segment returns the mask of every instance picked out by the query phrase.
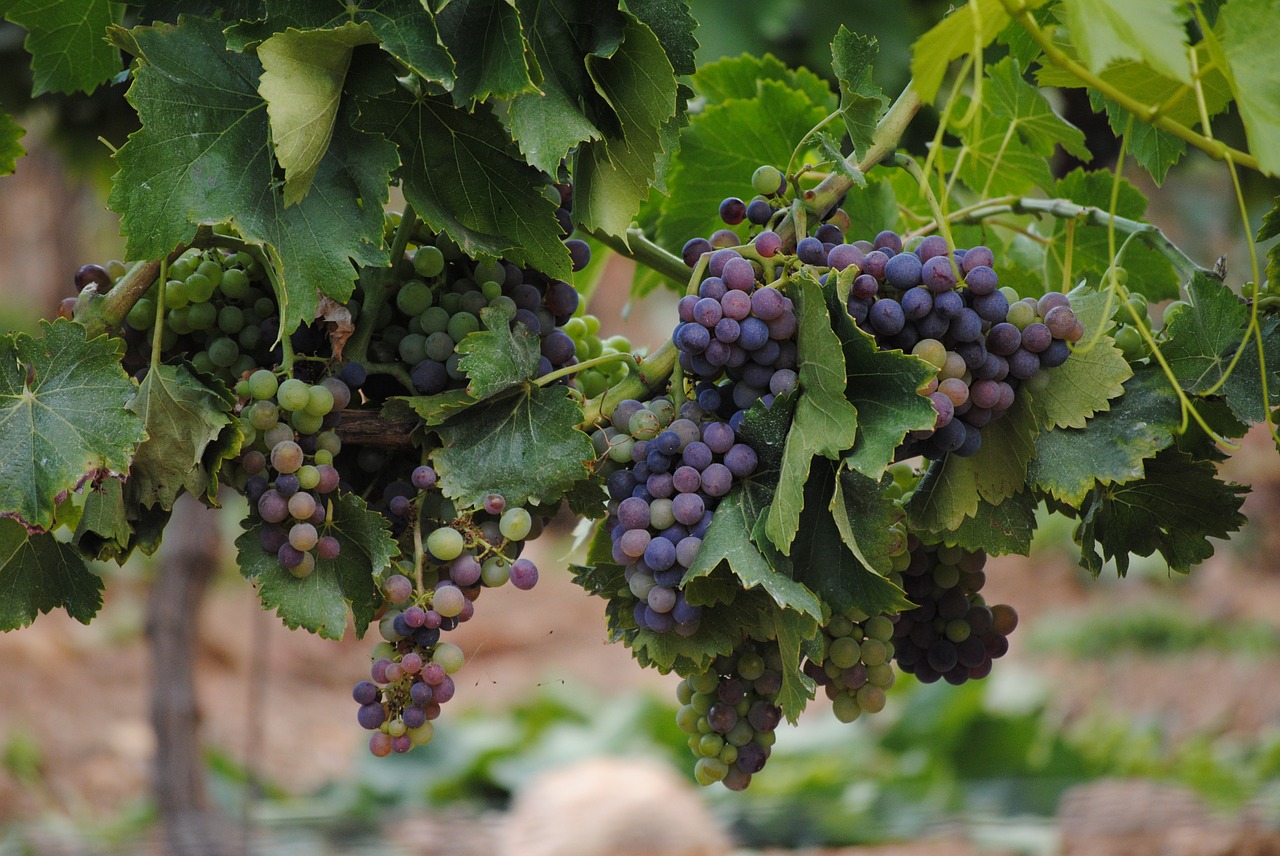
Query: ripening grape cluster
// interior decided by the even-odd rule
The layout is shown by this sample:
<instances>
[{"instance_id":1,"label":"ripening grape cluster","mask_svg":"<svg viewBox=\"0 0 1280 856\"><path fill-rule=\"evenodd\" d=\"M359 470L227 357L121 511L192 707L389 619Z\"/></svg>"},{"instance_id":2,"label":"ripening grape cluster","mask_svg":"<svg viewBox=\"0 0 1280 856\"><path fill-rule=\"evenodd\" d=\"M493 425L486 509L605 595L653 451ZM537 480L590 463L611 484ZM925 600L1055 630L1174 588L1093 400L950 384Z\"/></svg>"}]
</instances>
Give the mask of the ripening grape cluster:
<instances>
[{"instance_id":1,"label":"ripening grape cluster","mask_svg":"<svg viewBox=\"0 0 1280 856\"><path fill-rule=\"evenodd\" d=\"M882 710L886 702L885 692L894 685L895 677L891 662L896 650L892 640L897 616L881 615L869 616L854 608L833 616L822 629L822 653L820 659L807 659L803 667L804 672L820 686L831 701L835 716L842 722L853 722L863 713L873 714Z\"/></svg>"},{"instance_id":2,"label":"ripening grape cluster","mask_svg":"<svg viewBox=\"0 0 1280 856\"><path fill-rule=\"evenodd\" d=\"M932 683L941 678L956 685L988 675L993 661L1008 652L1008 636L1017 625L1017 613L1008 605L987 606L980 594L985 578L986 553L953 547L923 544L913 537L909 543L910 563L902 573L903 587L907 596L916 606L899 614L893 633L894 659L899 668L925 683Z\"/></svg>"},{"instance_id":3,"label":"ripening grape cluster","mask_svg":"<svg viewBox=\"0 0 1280 856\"><path fill-rule=\"evenodd\" d=\"M400 515L419 514L424 533L420 588L415 582L418 576L412 561L401 562L381 587L389 607L377 624L383 641L374 646L369 680L359 681L353 691L359 725L371 731L370 750L375 756L406 752L433 739L432 721L440 715L441 706L455 696L453 676L464 664L463 650L441 636L472 618L481 590L510 584L517 589L530 590L539 579L536 564L520 555L524 543L540 534L543 522L524 507L510 507L499 493L487 496L481 509L461 514L438 490L436 472L428 464L414 468L409 481L413 494L394 493L392 504Z\"/></svg>"},{"instance_id":4,"label":"ripening grape cluster","mask_svg":"<svg viewBox=\"0 0 1280 856\"><path fill-rule=\"evenodd\" d=\"M259 369L237 385L237 392L247 399L241 411L241 425L244 437L239 464L246 477L244 489L252 513L263 522L258 539L264 551L277 557L281 565L298 579L314 573L317 559L336 559L342 550L338 537L324 532L329 521L328 501L339 487L340 475L333 462L343 445L335 429L352 395L350 387L334 376L312 386L294 377L280 382L271 370Z\"/></svg>"},{"instance_id":5,"label":"ripening grape cluster","mask_svg":"<svg viewBox=\"0 0 1280 856\"><path fill-rule=\"evenodd\" d=\"M731 790L741 791L749 785L753 775L764 767L776 738L775 731L783 715L775 702L782 685L782 661L776 642L748 640L730 655L717 657L707 671L686 676L677 687L677 698L681 706L676 715L677 725L689 735L688 745L695 758L694 777L704 785L720 782Z\"/></svg>"}]
</instances>

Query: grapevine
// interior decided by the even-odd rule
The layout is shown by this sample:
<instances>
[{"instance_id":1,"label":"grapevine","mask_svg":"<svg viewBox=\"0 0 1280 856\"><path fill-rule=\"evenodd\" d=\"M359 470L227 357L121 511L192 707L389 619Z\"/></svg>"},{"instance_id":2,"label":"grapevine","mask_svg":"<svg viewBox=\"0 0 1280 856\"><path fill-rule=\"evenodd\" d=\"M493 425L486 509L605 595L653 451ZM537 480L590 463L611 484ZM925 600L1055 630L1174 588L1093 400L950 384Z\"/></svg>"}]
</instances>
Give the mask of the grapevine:
<instances>
[{"instance_id":1,"label":"grapevine","mask_svg":"<svg viewBox=\"0 0 1280 856\"><path fill-rule=\"evenodd\" d=\"M1280 127L1257 92L1271 78L1249 46L1265 0L1183 4L1139 38L1124 3L1100 24L1074 3L965 3L935 24L912 48L912 81L892 100L873 80L877 43L841 26L831 46L833 80L752 56L695 64L695 21L684 2L581 4L580 14L543 15L550 2L425 5L384 0L337 10L271 3L241 20L216 7L150 23L97 9L83 69L52 68L40 38L64 32L66 9L5 11L28 30L40 88L88 91L123 73L142 126L116 149L111 208L120 214L129 262L84 263L72 275L78 292L38 334L6 334L0 411L13 429L0 442L0 534L5 540L0 630L16 630L56 607L87 623L102 604L102 582L84 563L154 552L180 494L218 505L232 491L248 499L236 563L284 623L330 637L375 632L368 673L352 676L353 721L378 757L430 743L467 657L447 634L477 616L485 589L525 589L562 572L607 603L608 633L645 666L673 673L696 781L741 790L765 769L778 728L823 693L845 723L884 710L900 677L957 684L986 677L1009 648L1018 613L982 597L987 556L1029 552L1039 510L1072 518L1081 564L1093 574L1154 554L1186 573L1243 524L1243 487L1220 480L1216 467L1254 424L1276 434L1280 356L1275 246L1264 280L1254 244L1280 235L1276 209L1251 236L1246 280L1192 258L1145 217L1145 198L1120 174L1131 160L1160 183L1189 145L1224 163L1249 227L1240 169L1262 182L1280 174ZM634 297L671 290L670 338L653 346L614 332L589 307L612 255L635 261ZM1056 151L1093 166L1084 133L1058 114L1038 86L1085 89L1120 140L1116 169L1049 169ZM592 523L585 560L568 568L539 568L522 552L563 509ZM18 125L0 111L0 172L12 171L20 151ZM1234 104L1243 122L1247 148L1215 137L1214 119ZM902 141L916 128L933 145L917 160ZM290 70L318 61L327 71L301 79ZM475 43L504 45L503 56L479 56Z\"/></svg>"}]
</instances>

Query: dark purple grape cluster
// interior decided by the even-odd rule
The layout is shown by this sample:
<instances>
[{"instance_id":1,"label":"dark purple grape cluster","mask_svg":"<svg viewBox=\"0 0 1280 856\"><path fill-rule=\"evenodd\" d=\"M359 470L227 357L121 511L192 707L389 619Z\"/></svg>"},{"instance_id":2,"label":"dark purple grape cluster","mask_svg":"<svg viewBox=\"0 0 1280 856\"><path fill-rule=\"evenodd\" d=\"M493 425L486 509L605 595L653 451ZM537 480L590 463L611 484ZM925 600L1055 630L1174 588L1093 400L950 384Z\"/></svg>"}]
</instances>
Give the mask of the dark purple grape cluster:
<instances>
[{"instance_id":1,"label":"dark purple grape cluster","mask_svg":"<svg viewBox=\"0 0 1280 856\"><path fill-rule=\"evenodd\" d=\"M913 674L923 683L932 683L941 678L956 685L988 675L993 661L1008 652L1008 637L1017 625L1017 615L1011 606L1003 605L987 606L980 594L984 581L985 552L937 545L926 545L911 537L909 545L911 561L902 573L903 587L907 597L918 606L899 614L893 633L894 660L902 671Z\"/></svg>"},{"instance_id":2,"label":"dark purple grape cluster","mask_svg":"<svg viewBox=\"0 0 1280 856\"><path fill-rule=\"evenodd\" d=\"M678 418L671 400L659 397L645 404L632 399L621 402L610 416L614 427L601 432L596 439L604 454L625 465L609 473L606 482L610 498L606 523L611 539L613 560L625 569L625 578L634 602L634 621L640 629L691 635L699 628L702 608L688 603L681 588L682 578L695 561L719 501L738 480L749 476L757 466L756 453L739 440L727 422L707 415L697 401L686 401Z\"/></svg>"},{"instance_id":3,"label":"dark purple grape cluster","mask_svg":"<svg viewBox=\"0 0 1280 856\"><path fill-rule=\"evenodd\" d=\"M876 713L883 709L886 699L885 692L894 685L895 675L891 663L895 650L892 640L897 615L869 615L850 609L843 614L834 614L823 629L821 659L806 659L802 670L821 687L832 702L835 716L843 722L853 722L863 713Z\"/></svg>"},{"instance_id":4,"label":"dark purple grape cluster","mask_svg":"<svg viewBox=\"0 0 1280 856\"><path fill-rule=\"evenodd\" d=\"M782 660L775 642L757 642L749 640L731 655L718 657L707 671L687 676L677 687L677 698L681 705L676 718L678 726L689 735L688 745L695 758L694 775L699 784L708 785L718 781L731 790L743 791L768 760L782 716L776 701L782 685Z\"/></svg>"}]
</instances>

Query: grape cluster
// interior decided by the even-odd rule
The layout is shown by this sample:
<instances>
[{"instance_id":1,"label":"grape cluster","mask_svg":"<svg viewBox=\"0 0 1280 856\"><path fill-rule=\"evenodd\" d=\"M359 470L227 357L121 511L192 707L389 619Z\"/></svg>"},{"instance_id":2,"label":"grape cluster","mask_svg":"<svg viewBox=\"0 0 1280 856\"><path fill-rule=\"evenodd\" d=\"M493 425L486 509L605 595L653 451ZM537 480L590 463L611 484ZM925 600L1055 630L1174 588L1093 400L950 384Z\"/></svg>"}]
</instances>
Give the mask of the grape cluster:
<instances>
[{"instance_id":1,"label":"grape cluster","mask_svg":"<svg viewBox=\"0 0 1280 856\"><path fill-rule=\"evenodd\" d=\"M370 678L355 685L353 697L360 706L357 716L360 726L372 731L369 750L376 756L405 751L432 740L432 721L439 716L441 705L453 698L456 688L451 676L463 666L464 654L457 645L442 640L440 636L474 617L475 603L483 588L497 588L509 582L517 589L528 590L538 582L537 565L520 554L524 542L540 534L543 522L524 507L508 507L502 494L488 494L481 509L461 514L438 490L436 472L428 465L420 465L411 474L412 499L395 491L389 504L400 517L418 515L425 534L421 570L422 588L413 583L418 575L412 562L402 562L381 587L389 606L377 625L383 640L374 647Z\"/></svg>"},{"instance_id":2,"label":"grape cluster","mask_svg":"<svg viewBox=\"0 0 1280 856\"><path fill-rule=\"evenodd\" d=\"M783 713L775 703L782 684L782 661L776 642L759 642L748 640L731 655L717 657L707 671L686 676L677 687L677 698L681 705L676 716L677 725L689 735L688 745L695 758L694 775L699 784L708 785L718 781L731 790L740 791L748 786L753 775L763 768L770 754Z\"/></svg>"},{"instance_id":3,"label":"grape cluster","mask_svg":"<svg viewBox=\"0 0 1280 856\"><path fill-rule=\"evenodd\" d=\"M342 550L336 536L322 533L330 521L327 500L339 487L340 476L333 464L343 445L335 429L353 393L339 378L328 378L313 386L293 377L280 383L273 372L261 368L237 385L237 390L245 399L241 411L241 426L244 437L239 464L245 478L243 488L253 514L264 522L259 535L260 545L296 577L303 578L314 572L316 559L336 559Z\"/></svg>"},{"instance_id":4,"label":"grape cluster","mask_svg":"<svg viewBox=\"0 0 1280 856\"><path fill-rule=\"evenodd\" d=\"M913 674L922 682L931 683L941 678L956 685L988 675L994 660L1008 651L1008 636L1017 625L1017 613L1007 605L988 606L979 593L985 581L986 553L953 547L923 544L913 537L909 546L910 563L902 573L903 587L907 596L916 606L901 613L893 630L894 660L903 671Z\"/></svg>"},{"instance_id":5,"label":"grape cluster","mask_svg":"<svg viewBox=\"0 0 1280 856\"><path fill-rule=\"evenodd\" d=\"M891 663L895 650L892 640L897 616L881 615L869 616L856 610L848 610L841 614L834 615L822 629L822 653L820 659L807 659L802 670L821 687L832 702L835 715L842 722L853 722L863 713L876 713L883 709L886 701L885 692L894 685L895 675Z\"/></svg>"}]
</instances>

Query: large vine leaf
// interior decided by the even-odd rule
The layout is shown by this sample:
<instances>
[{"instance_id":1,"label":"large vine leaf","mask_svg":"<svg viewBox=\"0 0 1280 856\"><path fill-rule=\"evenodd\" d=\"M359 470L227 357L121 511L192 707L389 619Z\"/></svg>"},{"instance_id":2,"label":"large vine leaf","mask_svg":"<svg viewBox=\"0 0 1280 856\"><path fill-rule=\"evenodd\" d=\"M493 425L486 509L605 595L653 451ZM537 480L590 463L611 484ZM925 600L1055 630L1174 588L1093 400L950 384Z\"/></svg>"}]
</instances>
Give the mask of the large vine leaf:
<instances>
[{"instance_id":1,"label":"large vine leaf","mask_svg":"<svg viewBox=\"0 0 1280 856\"><path fill-rule=\"evenodd\" d=\"M905 515L901 506L884 492L884 488L893 482L888 476L878 482L849 467L841 467L838 472L830 506L830 511L843 541L861 564L886 577L892 570L892 555L899 539L890 528Z\"/></svg>"},{"instance_id":2,"label":"large vine leaf","mask_svg":"<svg viewBox=\"0 0 1280 856\"><path fill-rule=\"evenodd\" d=\"M1197 274L1188 287L1190 306L1174 314L1164 330L1168 340L1161 345L1162 353L1183 389L1194 394L1216 393L1224 396L1234 415L1243 422L1261 422L1265 417L1265 409L1280 403L1280 376L1280 336L1275 318L1264 319L1260 330L1266 359L1269 401L1263 401L1262 367L1259 361L1256 338L1245 335L1250 311L1238 296L1222 283ZM1236 352L1242 346L1245 350L1231 368ZM1232 373L1222 380L1229 366Z\"/></svg>"},{"instance_id":3,"label":"large vine leaf","mask_svg":"<svg viewBox=\"0 0 1280 856\"><path fill-rule=\"evenodd\" d=\"M28 29L24 47L31 56L33 76L32 94L37 96L47 92L90 92L119 72L121 63L119 51L103 40L103 33L117 20L118 6L108 0L10 0L0 6L0 13L10 21Z\"/></svg>"},{"instance_id":4,"label":"large vine leaf","mask_svg":"<svg viewBox=\"0 0 1280 856\"><path fill-rule=\"evenodd\" d=\"M369 81L376 91L361 103L361 120L366 127L381 132L399 146L402 163L396 173L403 186L405 197L432 230L446 233L471 257L503 258L563 279L572 275L567 251L559 239L559 227L555 219L556 204L544 194L547 178L524 162L503 127L487 106L478 106L472 114L455 107L447 99L414 95L396 84L382 90L382 81Z\"/></svg>"},{"instance_id":5,"label":"large vine leaf","mask_svg":"<svg viewBox=\"0 0 1280 856\"><path fill-rule=\"evenodd\" d=\"M211 477L202 463L206 450L232 421L230 410L236 399L225 391L215 391L195 377L185 365L160 365L148 371L128 409L145 421L148 438L138 449L129 472L128 493L130 500L144 506L159 505L168 511L183 490L197 497L208 492Z\"/></svg>"},{"instance_id":6,"label":"large vine leaf","mask_svg":"<svg viewBox=\"0 0 1280 856\"><path fill-rule=\"evenodd\" d=\"M1134 120L1130 125L1131 114L1118 103L1094 90L1089 90L1090 102L1096 112L1105 112L1113 133L1118 137L1128 131L1127 152L1148 171L1157 186L1162 185L1169 169L1181 159L1187 148L1186 141L1157 126Z\"/></svg>"},{"instance_id":7,"label":"large vine leaf","mask_svg":"<svg viewBox=\"0 0 1280 856\"><path fill-rule=\"evenodd\" d=\"M694 115L681 135L680 151L673 163L668 178L670 198L663 207L657 226L657 241L664 246L677 250L691 237L706 236L723 225L717 214L720 199L749 193L751 175L760 164L786 165L796 142L829 113L827 102L814 103L805 92L781 81L760 80L750 98L732 98ZM729 68L720 62L723 71L727 77Z\"/></svg>"},{"instance_id":8,"label":"large vine leaf","mask_svg":"<svg viewBox=\"0 0 1280 856\"><path fill-rule=\"evenodd\" d=\"M287 207L275 175L265 103L256 90L261 65L255 57L227 52L219 23L186 16L178 27L141 27L115 37L142 53L128 97L144 124L116 155L120 167L109 202L121 214L131 258L159 258L192 237L196 225L233 221L246 241L268 244L280 268L281 292L277 294L287 331L314 317L320 291L342 303L350 297L356 276L352 261L373 266L384 262L382 208L387 198L390 172L398 160L391 144L350 127L348 114L339 120L308 194L299 204Z\"/></svg>"},{"instance_id":9,"label":"large vine leaf","mask_svg":"<svg viewBox=\"0 0 1280 856\"><path fill-rule=\"evenodd\" d=\"M1280 175L1280 73L1274 60L1272 47L1280 36L1280 0L1234 0L1223 8L1220 18L1222 29L1221 43L1233 78L1232 90L1245 128L1251 153L1256 157L1263 172L1273 176Z\"/></svg>"},{"instance_id":10,"label":"large vine leaf","mask_svg":"<svg viewBox=\"0 0 1280 856\"><path fill-rule=\"evenodd\" d=\"M13 121L12 116L0 109L0 175L12 174L16 167L16 161L26 153L19 141L25 133L24 129Z\"/></svg>"},{"instance_id":11,"label":"large vine leaf","mask_svg":"<svg viewBox=\"0 0 1280 856\"><path fill-rule=\"evenodd\" d=\"M1123 384L1134 372L1110 336L1103 335L1088 349L1075 350L1063 365L1046 371L1043 379L1037 378L1032 405L1038 422L1045 429L1063 427L1082 428L1089 417L1110 407L1109 402L1123 393ZM1107 297L1105 293L1077 289L1071 293L1071 306L1085 327L1086 333L1082 342L1092 341L1098 326L1110 324L1106 315Z\"/></svg>"},{"instance_id":12,"label":"large vine leaf","mask_svg":"<svg viewBox=\"0 0 1280 856\"><path fill-rule=\"evenodd\" d=\"M692 75L696 70L695 53L699 45L694 35L699 23L690 12L688 4L685 0L626 0L626 9L655 33L677 75Z\"/></svg>"},{"instance_id":13,"label":"large vine leaf","mask_svg":"<svg viewBox=\"0 0 1280 856\"><path fill-rule=\"evenodd\" d=\"M145 436L143 421L126 408L135 388L119 364L123 354L123 341L105 337L87 340L85 327L72 321L42 322L42 337L37 339L21 332L0 338L0 515L17 517L29 527L48 530L54 524L54 511L59 497L93 479L126 473L134 452Z\"/></svg>"},{"instance_id":14,"label":"large vine leaf","mask_svg":"<svg viewBox=\"0 0 1280 856\"><path fill-rule=\"evenodd\" d=\"M840 341L832 330L821 287L811 276L801 275L792 281L790 291L798 323L796 342L800 393L783 455L777 491L770 507L765 530L770 541L782 552L788 554L799 527L811 463L815 455L835 458L852 447L856 438L859 413L844 395L846 381L844 359Z\"/></svg>"},{"instance_id":15,"label":"large vine leaf","mask_svg":"<svg viewBox=\"0 0 1280 856\"><path fill-rule=\"evenodd\" d=\"M102 606L102 579L90 572L82 559L71 546L60 542L48 533L30 533L18 520L0 517L0 633L30 625L38 615L62 606L76 620L87 624Z\"/></svg>"},{"instance_id":16,"label":"large vine leaf","mask_svg":"<svg viewBox=\"0 0 1280 856\"><path fill-rule=\"evenodd\" d=\"M267 104L272 142L277 160L285 172L284 201L286 206L298 203L309 189L330 142L353 49L358 45L376 42L377 38L369 25L348 23L336 29L303 31L291 29L272 36L258 46L257 53L264 69L257 89Z\"/></svg>"},{"instance_id":17,"label":"large vine leaf","mask_svg":"<svg viewBox=\"0 0 1280 856\"><path fill-rule=\"evenodd\" d=\"M437 3L436 21L441 40L449 49L456 62L456 78L452 91L454 105L468 107L478 102L507 98L536 89L537 66L531 64L519 13L511 0L451 0L441 8Z\"/></svg>"},{"instance_id":18,"label":"large vine leaf","mask_svg":"<svg viewBox=\"0 0 1280 856\"><path fill-rule=\"evenodd\" d=\"M276 556L263 551L259 540L263 522L244 523L246 530L237 540L238 562L242 575L257 584L263 607L275 610L288 627L301 627L330 639L341 640L347 625L348 607L353 615L356 635L362 637L382 600L374 580L400 551L388 531L385 517L368 509L362 498L345 492L333 501L332 519L319 527L321 534L336 536L342 549L336 559L317 558L314 571L306 578L298 579L282 566Z\"/></svg>"},{"instance_id":19,"label":"large vine leaf","mask_svg":"<svg viewBox=\"0 0 1280 856\"><path fill-rule=\"evenodd\" d=\"M1106 560L1114 559L1121 577L1128 571L1129 555L1150 556L1158 550L1173 570L1184 573L1213 554L1214 549L1208 538L1226 538L1247 521L1239 509L1249 488L1219 481L1211 461L1196 460L1172 447L1146 462L1144 478L1119 485L1096 488L1083 508L1075 536L1082 549L1081 564L1096 576Z\"/></svg>"},{"instance_id":20,"label":"large vine leaf","mask_svg":"<svg viewBox=\"0 0 1280 856\"><path fill-rule=\"evenodd\" d=\"M587 55L586 69L597 91L616 115L616 122L602 129L604 138L580 145L574 165L574 219L589 231L599 230L611 235L624 235L649 192L650 182L655 178L658 163L669 140L663 129L677 113L677 85L673 68L658 37L643 22L628 13L621 42L611 56Z\"/></svg>"},{"instance_id":21,"label":"large vine leaf","mask_svg":"<svg viewBox=\"0 0 1280 856\"><path fill-rule=\"evenodd\" d=\"M1004 555L1009 554L1028 555L1031 549L1031 539L1036 527L1036 501L1029 492L1024 491L1006 499L998 505L993 505L985 500L979 499L978 512L972 517L967 517L954 531L935 533L944 544L961 547L973 551L982 550L993 555Z\"/></svg>"},{"instance_id":22,"label":"large vine leaf","mask_svg":"<svg viewBox=\"0 0 1280 856\"><path fill-rule=\"evenodd\" d=\"M123 484L118 479L105 479L86 494L81 516L75 527L74 544L84 557L97 560L115 559L120 562L130 553L134 531L129 521L124 496Z\"/></svg>"},{"instance_id":23,"label":"large vine leaf","mask_svg":"<svg viewBox=\"0 0 1280 856\"><path fill-rule=\"evenodd\" d=\"M1096 414L1081 428L1062 428L1043 432L1036 439L1036 457L1029 467L1028 478L1034 487L1077 509L1095 486L1126 482L1143 476L1143 461L1172 444L1181 416L1179 402L1162 371L1156 366L1146 366L1126 382L1123 394L1108 411Z\"/></svg>"},{"instance_id":24,"label":"large vine leaf","mask_svg":"<svg viewBox=\"0 0 1280 856\"><path fill-rule=\"evenodd\" d=\"M775 607L769 611L762 624L773 629L771 634L777 641L782 659L782 683L776 702L786 719L794 725L810 700L815 697L816 685L812 678L802 672L800 666L805 656L821 657L821 644L819 638L820 621L809 615L792 610Z\"/></svg>"},{"instance_id":25,"label":"large vine leaf","mask_svg":"<svg viewBox=\"0 0 1280 856\"><path fill-rule=\"evenodd\" d=\"M1192 83L1186 56L1187 40L1183 22L1186 15L1185 6L1176 0L1064 0L1063 7L1072 42L1085 65L1093 72L1099 72L1118 60L1132 59L1145 61L1163 75L1186 84Z\"/></svg>"},{"instance_id":26,"label":"large vine leaf","mask_svg":"<svg viewBox=\"0 0 1280 856\"><path fill-rule=\"evenodd\" d=\"M529 379L536 374L541 354L539 337L523 324L511 324L511 314L499 307L483 307L480 315L487 329L472 333L458 343L457 352L462 355L458 366L470 379L465 393L473 400L482 400Z\"/></svg>"},{"instance_id":27,"label":"large vine leaf","mask_svg":"<svg viewBox=\"0 0 1280 856\"><path fill-rule=\"evenodd\" d=\"M480 507L486 495L499 490L511 505L553 504L576 484L590 476L595 454L589 437L577 428L583 414L564 386L533 387L528 393L472 407L436 429L443 445L432 454L444 494L464 508Z\"/></svg>"},{"instance_id":28,"label":"large vine leaf","mask_svg":"<svg viewBox=\"0 0 1280 856\"><path fill-rule=\"evenodd\" d=\"M933 103L950 62L972 51L977 47L989 45L1012 20L1001 0L977 0L957 7L941 21L921 36L912 46L911 68L915 88L925 103ZM1035 0L1027 4L1032 8L1042 5L1043 0Z\"/></svg>"},{"instance_id":29,"label":"large vine leaf","mask_svg":"<svg viewBox=\"0 0 1280 856\"><path fill-rule=\"evenodd\" d=\"M873 67L879 51L877 39L850 32L842 23L831 45L833 68L839 82L841 97L840 111L855 154L864 153L871 144L877 121L889 102L880 87L873 82Z\"/></svg>"}]
</instances>

